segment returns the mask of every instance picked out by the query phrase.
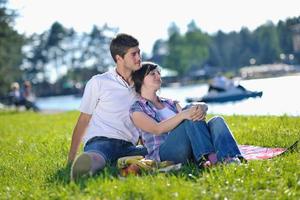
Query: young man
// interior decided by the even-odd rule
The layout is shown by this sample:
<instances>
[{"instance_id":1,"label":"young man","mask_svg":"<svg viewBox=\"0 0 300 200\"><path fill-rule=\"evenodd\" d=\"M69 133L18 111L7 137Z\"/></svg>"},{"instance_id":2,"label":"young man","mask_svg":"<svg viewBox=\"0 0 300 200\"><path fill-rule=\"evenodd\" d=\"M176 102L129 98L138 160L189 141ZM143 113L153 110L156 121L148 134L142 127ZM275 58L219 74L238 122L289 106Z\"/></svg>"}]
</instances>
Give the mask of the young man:
<instances>
[{"instance_id":1,"label":"young man","mask_svg":"<svg viewBox=\"0 0 300 200\"><path fill-rule=\"evenodd\" d=\"M68 158L68 162L72 163L71 174L71 179L75 179L82 176L91 175L104 168L107 163L115 162L120 157L132 155L147 155L147 150L143 147L139 146L135 146L139 137L138 131L129 118L129 108L136 99L131 76L132 72L140 68L141 64L141 58L139 46L139 42L132 36L125 34L118 34L112 41L110 47L111 54L117 66L114 70L101 74L93 76L87 83L79 110L81 112L73 132L72 140ZM84 140L84 152L74 160L82 139Z\"/></svg>"}]
</instances>

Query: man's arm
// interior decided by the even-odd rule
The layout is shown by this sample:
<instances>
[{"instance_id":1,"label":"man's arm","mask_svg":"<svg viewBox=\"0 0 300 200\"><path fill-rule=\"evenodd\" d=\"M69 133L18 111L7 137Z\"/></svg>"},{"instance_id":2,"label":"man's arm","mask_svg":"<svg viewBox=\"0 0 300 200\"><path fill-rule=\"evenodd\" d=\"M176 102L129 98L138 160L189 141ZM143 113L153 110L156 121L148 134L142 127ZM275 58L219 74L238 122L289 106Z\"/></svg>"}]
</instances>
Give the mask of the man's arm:
<instances>
[{"instance_id":1,"label":"man's arm","mask_svg":"<svg viewBox=\"0 0 300 200\"><path fill-rule=\"evenodd\" d=\"M79 147L83 136L89 123L91 116L92 115L86 114L81 112L76 125L73 131L72 140L70 149L68 157L68 163L72 163L73 162L75 158Z\"/></svg>"}]
</instances>

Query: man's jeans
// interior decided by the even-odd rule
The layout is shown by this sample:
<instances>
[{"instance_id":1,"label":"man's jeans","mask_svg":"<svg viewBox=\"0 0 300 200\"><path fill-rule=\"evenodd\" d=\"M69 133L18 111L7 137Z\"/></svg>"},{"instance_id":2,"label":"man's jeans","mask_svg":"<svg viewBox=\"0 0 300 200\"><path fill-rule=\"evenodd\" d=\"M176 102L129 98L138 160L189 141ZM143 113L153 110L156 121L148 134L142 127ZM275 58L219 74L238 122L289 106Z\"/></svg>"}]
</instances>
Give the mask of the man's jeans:
<instances>
[{"instance_id":1,"label":"man's jeans","mask_svg":"<svg viewBox=\"0 0 300 200\"><path fill-rule=\"evenodd\" d=\"M204 121L197 121L185 120L173 130L169 133L168 137L164 143L160 147L159 152L161 161L168 160L172 161L176 163L185 163L193 157L197 163L199 161L206 155L213 152L217 154L218 161L223 161L225 158L238 156L241 157L241 153L233 136L227 125L222 117L217 116L211 119L207 123Z\"/></svg>"},{"instance_id":2,"label":"man's jeans","mask_svg":"<svg viewBox=\"0 0 300 200\"><path fill-rule=\"evenodd\" d=\"M136 146L129 142L122 140L110 138L102 137L94 137L89 140L86 144L84 148L84 152L94 152L99 154L104 157L105 161L109 163L113 163L114 164L117 160L117 159L121 157L128 156L140 155L145 156L147 153L147 149L144 147L140 145Z\"/></svg>"}]
</instances>

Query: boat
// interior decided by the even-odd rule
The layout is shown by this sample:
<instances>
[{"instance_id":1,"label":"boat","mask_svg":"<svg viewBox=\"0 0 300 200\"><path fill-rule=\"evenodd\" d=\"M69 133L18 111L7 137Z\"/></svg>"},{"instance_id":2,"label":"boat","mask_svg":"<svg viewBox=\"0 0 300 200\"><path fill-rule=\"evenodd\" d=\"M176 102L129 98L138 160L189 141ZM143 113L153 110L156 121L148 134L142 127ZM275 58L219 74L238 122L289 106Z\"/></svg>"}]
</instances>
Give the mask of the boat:
<instances>
[{"instance_id":1,"label":"boat","mask_svg":"<svg viewBox=\"0 0 300 200\"><path fill-rule=\"evenodd\" d=\"M212 91L205 95L201 97L190 97L186 98L186 101L190 103L191 102L197 102L216 103L221 103L233 101L237 101L245 99L252 97L261 97L263 93L262 91L252 91L244 89L238 88L239 87L234 87L234 88L221 92Z\"/></svg>"}]
</instances>

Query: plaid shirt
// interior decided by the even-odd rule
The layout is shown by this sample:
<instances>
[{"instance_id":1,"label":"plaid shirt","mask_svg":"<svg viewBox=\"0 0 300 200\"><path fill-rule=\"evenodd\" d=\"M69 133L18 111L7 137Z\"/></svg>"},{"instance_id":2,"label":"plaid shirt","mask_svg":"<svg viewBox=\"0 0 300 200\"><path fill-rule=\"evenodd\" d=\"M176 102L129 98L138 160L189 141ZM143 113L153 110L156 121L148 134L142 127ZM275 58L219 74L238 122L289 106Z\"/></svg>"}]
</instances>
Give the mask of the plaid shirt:
<instances>
[{"instance_id":1,"label":"plaid shirt","mask_svg":"<svg viewBox=\"0 0 300 200\"><path fill-rule=\"evenodd\" d=\"M144 145L147 148L148 154L145 158L152 159L158 161L160 161L159 150L160 145L164 143L168 135L168 133L164 133L160 135L156 135L152 133L146 132L140 129L139 130L140 134L142 138ZM149 101L141 97L140 98L140 99L133 104L130 109L130 116L131 116L133 112L143 112L158 122L163 121L158 113L158 109ZM176 113L178 113L178 111L176 105L177 101L173 101L169 99L159 98L159 99L165 106L171 110Z\"/></svg>"}]
</instances>

